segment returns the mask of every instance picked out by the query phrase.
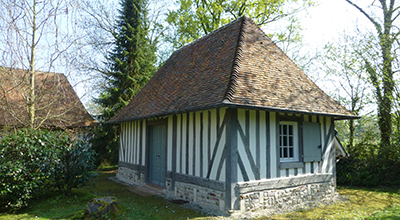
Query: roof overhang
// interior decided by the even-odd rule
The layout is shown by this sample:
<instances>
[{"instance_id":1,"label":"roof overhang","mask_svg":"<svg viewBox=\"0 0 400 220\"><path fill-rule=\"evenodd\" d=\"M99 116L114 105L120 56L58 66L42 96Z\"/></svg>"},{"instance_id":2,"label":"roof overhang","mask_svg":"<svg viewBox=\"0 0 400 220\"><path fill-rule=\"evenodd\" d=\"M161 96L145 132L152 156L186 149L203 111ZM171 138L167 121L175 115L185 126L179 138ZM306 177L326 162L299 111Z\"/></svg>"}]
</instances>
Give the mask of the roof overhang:
<instances>
[{"instance_id":1,"label":"roof overhang","mask_svg":"<svg viewBox=\"0 0 400 220\"><path fill-rule=\"evenodd\" d=\"M168 115L172 115L196 111L200 111L209 109L222 108L222 107L242 109L249 109L267 111L274 112L291 114L310 115L329 117L331 117L335 120L345 120L360 119L362 116L354 116L335 114L319 112L312 112L304 110L305 111L299 110L285 109L269 107L264 107L252 105L243 105L226 102L220 104L194 108L190 108L179 111L172 111L164 113L156 114L152 114L144 116L138 117L133 117L125 120L121 120L112 122L107 122L104 124L119 124L130 121L142 120L143 119L159 117L164 117Z\"/></svg>"}]
</instances>

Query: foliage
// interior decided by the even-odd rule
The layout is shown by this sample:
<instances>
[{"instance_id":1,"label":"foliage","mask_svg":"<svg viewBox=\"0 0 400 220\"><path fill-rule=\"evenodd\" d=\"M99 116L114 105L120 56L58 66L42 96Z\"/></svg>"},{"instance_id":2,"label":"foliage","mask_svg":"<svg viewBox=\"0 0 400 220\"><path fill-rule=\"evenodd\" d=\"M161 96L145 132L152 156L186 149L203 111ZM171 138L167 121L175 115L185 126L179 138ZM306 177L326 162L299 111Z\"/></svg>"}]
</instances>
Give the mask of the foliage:
<instances>
[{"instance_id":1,"label":"foliage","mask_svg":"<svg viewBox=\"0 0 400 220\"><path fill-rule=\"evenodd\" d=\"M64 139L62 145L58 145L59 151L59 161L56 165L54 172L51 176L51 180L55 185L59 191L69 197L73 194L71 194L72 188L78 188L84 186L94 175L92 171L95 167L95 158L96 154L93 150L90 143L86 141L82 140L75 140L69 137Z\"/></svg>"},{"instance_id":2,"label":"foliage","mask_svg":"<svg viewBox=\"0 0 400 220\"><path fill-rule=\"evenodd\" d=\"M101 120L105 122L112 118L116 113L128 104L131 99L135 96L155 72L156 52L155 42L151 42L149 36L149 23L147 19L147 12L148 0L125 0L120 2L122 8L119 12L119 16L117 20L116 30L114 34L114 43L115 47L107 57L107 62L108 70L104 72L103 78L106 82L100 97L94 100L103 108L101 115ZM113 126L107 125L103 125L99 130L95 137L94 144L95 149L104 149L106 154L101 151L100 157L110 157L110 160L114 161L118 154L118 133Z\"/></svg>"},{"instance_id":3,"label":"foliage","mask_svg":"<svg viewBox=\"0 0 400 220\"><path fill-rule=\"evenodd\" d=\"M392 113L394 105L395 74L398 70L396 68L395 58L397 55L399 30L393 25L397 23L400 13L399 3L394 0L386 1L388 0L370 1L369 7L363 8L359 2L356 3L351 0L346 0L350 5L354 7L364 16L369 20L375 29L374 34L370 31L367 33L373 36L365 35L366 40L371 42L368 46L358 52L365 67L368 77L369 82L373 89L377 105L378 121L380 132L380 141L379 156L386 159L381 162L390 161L389 157L394 157L392 148L395 147L391 141L393 132L392 119ZM383 164L386 167L390 164Z\"/></svg>"},{"instance_id":4,"label":"foliage","mask_svg":"<svg viewBox=\"0 0 400 220\"><path fill-rule=\"evenodd\" d=\"M395 152L390 153L395 157L390 157L388 158L380 156L380 146L379 141L375 138L379 136L379 130L376 129L377 125L377 120L364 116L355 126L356 133L355 144L353 147L346 146L349 157L341 158L337 164L337 180L339 185L361 186L365 186L369 187L386 185L393 186L400 184L400 180L397 178L400 174L400 152L396 151L397 147L392 145L391 149Z\"/></svg>"},{"instance_id":5,"label":"foliage","mask_svg":"<svg viewBox=\"0 0 400 220\"><path fill-rule=\"evenodd\" d=\"M399 148L400 134L399 130L400 126L398 110L400 102L398 102L398 83L396 74L399 68L397 62L399 30L393 26L397 21L400 14L399 2L394 0L386 1L387 0L372 1L366 6L361 3L350 0L345 0L352 6L358 10L372 25L376 29L363 31L357 28L357 36L345 36L343 41L336 47L329 45L327 52L327 56L331 62L326 65L329 72L339 76L340 87L345 91L345 96L340 96L340 101L357 114L367 111L372 105L376 110L376 119L366 114L360 122L350 120L347 125L347 129L340 129L341 122L337 123L339 134L344 134L346 146L351 158L342 158L337 166L339 184L363 186L390 185L398 184L399 180L393 177L400 175ZM367 91L371 91L371 102L368 96Z\"/></svg>"},{"instance_id":6,"label":"foliage","mask_svg":"<svg viewBox=\"0 0 400 220\"><path fill-rule=\"evenodd\" d=\"M22 129L2 139L0 145L0 207L5 207L18 208L27 205L27 201L33 197L50 189L55 183L61 192L70 195L71 188L81 186L87 181L89 176L88 169L93 168L94 160L94 154L87 143L72 140L68 133L56 131Z\"/></svg>"},{"instance_id":7,"label":"foliage","mask_svg":"<svg viewBox=\"0 0 400 220\"><path fill-rule=\"evenodd\" d=\"M104 163L112 165L117 165L119 157L119 136L117 132L118 130L111 125L107 124L103 124L97 127L94 133L94 137L92 140L93 147L98 154L95 163L97 167Z\"/></svg>"},{"instance_id":8,"label":"foliage","mask_svg":"<svg viewBox=\"0 0 400 220\"><path fill-rule=\"evenodd\" d=\"M114 40L115 48L110 53L107 58L108 69L103 76L106 83L99 98L95 99L95 102L103 107L102 118L106 121L113 117L119 110L126 106L129 102L145 84L150 78L155 71L155 66L156 58L155 53L156 49L154 44L151 44L148 37L147 4L147 0L125 0L121 2L122 9L118 11L120 14L115 29Z\"/></svg>"},{"instance_id":9,"label":"foliage","mask_svg":"<svg viewBox=\"0 0 400 220\"><path fill-rule=\"evenodd\" d=\"M31 130L19 130L16 134L12 134L6 137L1 141L0 148L0 198L0 202L1 206L6 205L10 207L20 207L26 205L27 200L31 198L41 190L45 189L46 180L51 176L59 160L56 146L60 145L64 135L58 132L50 132L42 130Z\"/></svg>"},{"instance_id":10,"label":"foliage","mask_svg":"<svg viewBox=\"0 0 400 220\"><path fill-rule=\"evenodd\" d=\"M178 0L179 9L175 10L169 11L167 19L168 24L172 27L172 33L166 36L168 41L172 43L174 48L179 48L186 44L191 42L236 19L245 15L250 17L260 26L285 19L288 21L287 29L290 34L280 33L276 34L279 41L283 40L288 41L288 40L299 41L300 37L299 32L299 28L297 20L293 15L299 11L315 4L310 0L304 0L300 1L294 0L278 0L274 1L268 0L253 0L249 1L239 0L213 0L209 1L195 0ZM294 7L290 7L290 4L295 5Z\"/></svg>"},{"instance_id":11,"label":"foliage","mask_svg":"<svg viewBox=\"0 0 400 220\"><path fill-rule=\"evenodd\" d=\"M321 60L328 77L327 77L326 82L333 82L337 90L334 95L335 99L337 100L350 111L357 115L363 114L363 111L372 103L370 95L370 89L367 80L366 71L363 67L364 65L358 53L364 47L356 36L343 35L341 39L335 44L330 43L325 46L324 51L324 56ZM355 125L357 122L353 119L346 121L346 126L349 130L348 143L350 149L354 146L355 132Z\"/></svg>"}]
</instances>

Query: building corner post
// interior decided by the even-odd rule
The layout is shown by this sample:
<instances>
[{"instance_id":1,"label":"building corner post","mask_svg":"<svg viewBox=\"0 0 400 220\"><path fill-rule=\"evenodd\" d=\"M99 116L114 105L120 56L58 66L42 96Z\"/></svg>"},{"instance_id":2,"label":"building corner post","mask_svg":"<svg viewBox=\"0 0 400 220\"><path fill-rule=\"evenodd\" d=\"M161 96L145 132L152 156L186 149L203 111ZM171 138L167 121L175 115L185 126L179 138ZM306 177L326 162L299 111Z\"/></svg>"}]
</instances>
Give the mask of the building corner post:
<instances>
[{"instance_id":1,"label":"building corner post","mask_svg":"<svg viewBox=\"0 0 400 220\"><path fill-rule=\"evenodd\" d=\"M235 108L228 108L226 111L226 134L225 132L226 140L226 149L227 153L226 160L225 172L226 176L225 186L226 190L225 204L225 208L227 211L234 210L238 210L239 206L238 195L236 191L238 166L238 162L237 131L237 125L238 121L237 120L238 110Z\"/></svg>"}]
</instances>

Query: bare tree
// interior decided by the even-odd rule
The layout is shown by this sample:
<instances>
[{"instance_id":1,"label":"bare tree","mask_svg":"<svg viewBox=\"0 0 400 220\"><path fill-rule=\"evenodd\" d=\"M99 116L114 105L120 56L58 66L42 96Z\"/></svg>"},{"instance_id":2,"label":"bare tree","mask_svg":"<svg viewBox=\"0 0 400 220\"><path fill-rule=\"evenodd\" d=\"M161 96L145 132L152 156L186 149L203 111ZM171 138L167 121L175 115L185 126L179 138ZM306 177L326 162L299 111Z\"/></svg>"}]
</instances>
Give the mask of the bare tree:
<instances>
[{"instance_id":1,"label":"bare tree","mask_svg":"<svg viewBox=\"0 0 400 220\"><path fill-rule=\"evenodd\" d=\"M324 57L322 57L324 69L328 76L328 81L333 82L336 89L335 95L337 100L348 109L355 113L356 115L360 115L367 105L368 105L372 102L370 96L371 90L367 80L367 75L362 58L360 61L360 55L359 51L363 49L365 45L359 42L363 41L356 36L350 36L345 34L335 43L330 43L325 46L324 51ZM345 121L348 132L348 144L350 152L353 150L355 139L355 119Z\"/></svg>"},{"instance_id":2,"label":"bare tree","mask_svg":"<svg viewBox=\"0 0 400 220\"><path fill-rule=\"evenodd\" d=\"M55 120L68 120L64 116L75 107L82 108L79 99L70 99L69 93L73 92L66 77L61 74L53 74L57 69L67 73L76 58L75 53L80 37L76 17L76 9L79 5L76 0L18 0L12 1L0 0L0 43L1 67L0 72L2 109L9 114L3 117L12 117L14 122L18 122L18 126L30 127L35 129Z\"/></svg>"}]
</instances>

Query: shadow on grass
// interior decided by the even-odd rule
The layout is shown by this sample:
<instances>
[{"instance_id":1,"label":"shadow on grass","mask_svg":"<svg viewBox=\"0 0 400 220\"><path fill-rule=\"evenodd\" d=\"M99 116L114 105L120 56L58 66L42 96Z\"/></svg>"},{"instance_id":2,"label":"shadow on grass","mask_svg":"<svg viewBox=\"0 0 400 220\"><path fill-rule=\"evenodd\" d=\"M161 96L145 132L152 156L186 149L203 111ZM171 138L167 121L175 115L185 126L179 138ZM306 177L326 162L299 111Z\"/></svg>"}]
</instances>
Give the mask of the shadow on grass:
<instances>
[{"instance_id":1,"label":"shadow on grass","mask_svg":"<svg viewBox=\"0 0 400 220\"><path fill-rule=\"evenodd\" d=\"M163 198L155 196L143 197L128 191L128 187L109 180L109 177L115 176L115 171L100 171L95 179L91 183L84 187L79 189L73 189L73 197L66 197L58 194L54 191L48 193L37 199L30 200L28 206L13 213L4 213L0 214L0 219L68 219L74 216L79 216L83 211L90 200L97 197L108 196L114 196L118 199L119 211L111 219L182 219L204 217L205 215L169 202Z\"/></svg>"}]
</instances>

